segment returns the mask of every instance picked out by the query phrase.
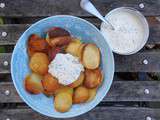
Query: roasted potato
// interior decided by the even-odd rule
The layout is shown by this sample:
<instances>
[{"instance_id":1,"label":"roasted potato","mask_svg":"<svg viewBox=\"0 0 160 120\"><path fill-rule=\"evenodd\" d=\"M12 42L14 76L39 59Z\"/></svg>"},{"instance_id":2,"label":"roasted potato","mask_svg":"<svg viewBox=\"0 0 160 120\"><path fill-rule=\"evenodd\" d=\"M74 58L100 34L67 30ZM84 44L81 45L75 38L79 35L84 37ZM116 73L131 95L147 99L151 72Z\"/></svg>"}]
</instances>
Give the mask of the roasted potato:
<instances>
[{"instance_id":1,"label":"roasted potato","mask_svg":"<svg viewBox=\"0 0 160 120\"><path fill-rule=\"evenodd\" d=\"M44 53L36 52L38 53L34 53L30 60L29 67L30 65L31 70L39 74L43 75L47 73L48 71L48 67L49 63L48 56Z\"/></svg>"},{"instance_id":2,"label":"roasted potato","mask_svg":"<svg viewBox=\"0 0 160 120\"><path fill-rule=\"evenodd\" d=\"M64 46L69 44L72 40L73 39L69 36L64 36L60 37L52 38L49 39L51 47L52 46L53 47L60 46Z\"/></svg>"},{"instance_id":3,"label":"roasted potato","mask_svg":"<svg viewBox=\"0 0 160 120\"><path fill-rule=\"evenodd\" d=\"M73 93L73 88L66 86L62 86L56 90L55 91L54 93L55 95L61 93L62 92L66 92L70 94L72 97Z\"/></svg>"},{"instance_id":4,"label":"roasted potato","mask_svg":"<svg viewBox=\"0 0 160 120\"><path fill-rule=\"evenodd\" d=\"M42 92L43 92L43 87L41 81L43 78L42 76L35 73L33 73L31 74L26 76L24 83L24 84L26 91L32 94L38 94Z\"/></svg>"},{"instance_id":5,"label":"roasted potato","mask_svg":"<svg viewBox=\"0 0 160 120\"><path fill-rule=\"evenodd\" d=\"M50 97L54 95L54 93L53 92L49 92L45 90L43 90L43 94L47 97Z\"/></svg>"},{"instance_id":6,"label":"roasted potato","mask_svg":"<svg viewBox=\"0 0 160 120\"><path fill-rule=\"evenodd\" d=\"M71 41L73 42L70 42L68 46L66 47L65 52L68 53L72 54L74 56L78 56L78 50L81 44L81 43L75 40Z\"/></svg>"},{"instance_id":7,"label":"roasted potato","mask_svg":"<svg viewBox=\"0 0 160 120\"><path fill-rule=\"evenodd\" d=\"M49 38L53 38L65 36L70 36L70 33L66 30L62 28L58 27L54 27L50 29L49 29L47 33Z\"/></svg>"},{"instance_id":8,"label":"roasted potato","mask_svg":"<svg viewBox=\"0 0 160 120\"><path fill-rule=\"evenodd\" d=\"M99 68L94 70L86 69L85 72L85 76L84 85L88 88L94 88L99 86L100 85L101 85L103 77L102 79L102 73L100 69Z\"/></svg>"},{"instance_id":9,"label":"roasted potato","mask_svg":"<svg viewBox=\"0 0 160 120\"><path fill-rule=\"evenodd\" d=\"M69 93L65 92L61 92L59 93L55 96L54 105L55 109L59 112L65 112L69 111L70 107L71 109L72 103L72 97Z\"/></svg>"},{"instance_id":10,"label":"roasted potato","mask_svg":"<svg viewBox=\"0 0 160 120\"><path fill-rule=\"evenodd\" d=\"M53 46L51 47L58 45L67 45L70 41L69 42L70 38L70 33L64 29L59 27L54 27L52 28L48 31L46 36L46 40L50 46Z\"/></svg>"},{"instance_id":11,"label":"roasted potato","mask_svg":"<svg viewBox=\"0 0 160 120\"><path fill-rule=\"evenodd\" d=\"M84 66L88 69L95 69L99 67L100 63L100 51L98 47L94 44L87 44L84 48L82 56L82 62ZM91 59L92 58L94 59Z\"/></svg>"},{"instance_id":12,"label":"roasted potato","mask_svg":"<svg viewBox=\"0 0 160 120\"><path fill-rule=\"evenodd\" d=\"M89 92L87 88L83 86L80 86L76 88L73 95L73 103L78 104L79 103L83 103L87 101L89 97Z\"/></svg>"},{"instance_id":13,"label":"roasted potato","mask_svg":"<svg viewBox=\"0 0 160 120\"><path fill-rule=\"evenodd\" d=\"M51 61L55 58L56 54L62 51L62 48L60 47L50 47L48 50L48 55L49 61Z\"/></svg>"},{"instance_id":14,"label":"roasted potato","mask_svg":"<svg viewBox=\"0 0 160 120\"><path fill-rule=\"evenodd\" d=\"M97 92L97 89L99 88L91 88L93 89L88 89L89 91L89 97L87 101L88 102L92 101L95 97Z\"/></svg>"},{"instance_id":15,"label":"roasted potato","mask_svg":"<svg viewBox=\"0 0 160 120\"><path fill-rule=\"evenodd\" d=\"M54 93L58 88L60 88L60 83L59 85L58 80L49 73L47 73L44 77L43 81L42 79L42 84L45 91L51 94L51 93L55 94Z\"/></svg>"},{"instance_id":16,"label":"roasted potato","mask_svg":"<svg viewBox=\"0 0 160 120\"><path fill-rule=\"evenodd\" d=\"M87 44L81 44L78 49L77 56L78 57L81 62L82 60L82 55L84 48L86 45Z\"/></svg>"},{"instance_id":17,"label":"roasted potato","mask_svg":"<svg viewBox=\"0 0 160 120\"><path fill-rule=\"evenodd\" d=\"M29 48L34 51L39 52L46 52L48 48L48 44L45 39L40 38L38 35L34 34L33 34L29 37L28 44L28 48Z\"/></svg>"},{"instance_id":18,"label":"roasted potato","mask_svg":"<svg viewBox=\"0 0 160 120\"><path fill-rule=\"evenodd\" d=\"M33 56L34 53L36 53L36 51L29 47L28 46L27 50L29 57Z\"/></svg>"},{"instance_id":19,"label":"roasted potato","mask_svg":"<svg viewBox=\"0 0 160 120\"><path fill-rule=\"evenodd\" d=\"M75 88L81 85L82 85L82 84L84 80L84 72L81 72L81 73L78 79L74 82L69 85L68 86L72 88Z\"/></svg>"}]
</instances>

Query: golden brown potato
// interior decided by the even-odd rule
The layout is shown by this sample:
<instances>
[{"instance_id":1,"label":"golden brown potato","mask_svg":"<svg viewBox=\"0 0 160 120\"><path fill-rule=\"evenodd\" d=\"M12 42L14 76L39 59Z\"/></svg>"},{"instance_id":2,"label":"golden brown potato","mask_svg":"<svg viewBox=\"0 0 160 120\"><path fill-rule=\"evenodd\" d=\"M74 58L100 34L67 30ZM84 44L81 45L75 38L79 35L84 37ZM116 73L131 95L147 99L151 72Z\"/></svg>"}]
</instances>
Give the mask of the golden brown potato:
<instances>
[{"instance_id":1,"label":"golden brown potato","mask_svg":"<svg viewBox=\"0 0 160 120\"><path fill-rule=\"evenodd\" d=\"M70 36L70 33L66 30L62 28L58 27L53 27L49 29L47 33L49 38L53 38L65 36Z\"/></svg>"},{"instance_id":2,"label":"golden brown potato","mask_svg":"<svg viewBox=\"0 0 160 120\"><path fill-rule=\"evenodd\" d=\"M43 87L41 81L43 78L42 76L35 73L33 73L27 76L26 77L24 83L26 91L32 94L38 94L42 92L43 91Z\"/></svg>"},{"instance_id":3,"label":"golden brown potato","mask_svg":"<svg viewBox=\"0 0 160 120\"><path fill-rule=\"evenodd\" d=\"M76 88L73 96L73 103L78 104L79 103L83 103L87 101L89 97L89 92L87 88L83 86L80 86Z\"/></svg>"},{"instance_id":4,"label":"golden brown potato","mask_svg":"<svg viewBox=\"0 0 160 120\"><path fill-rule=\"evenodd\" d=\"M47 73L48 72L48 68L49 62L48 57L45 53L41 53L40 52L33 54L33 56L31 58L29 65L32 71L33 71L39 74L43 75Z\"/></svg>"},{"instance_id":5,"label":"golden brown potato","mask_svg":"<svg viewBox=\"0 0 160 120\"><path fill-rule=\"evenodd\" d=\"M92 101L95 97L96 96L97 88L91 88L93 89L88 89L89 91L89 97L87 101L88 102Z\"/></svg>"},{"instance_id":6,"label":"golden brown potato","mask_svg":"<svg viewBox=\"0 0 160 120\"><path fill-rule=\"evenodd\" d=\"M82 55L84 48L86 45L87 44L81 44L78 49L77 55L80 60L81 62L82 60Z\"/></svg>"},{"instance_id":7,"label":"golden brown potato","mask_svg":"<svg viewBox=\"0 0 160 120\"><path fill-rule=\"evenodd\" d=\"M72 97L69 93L65 92L62 92L58 93L55 97L54 105L55 109L59 112L65 112L69 111L70 107L71 109L72 103Z\"/></svg>"},{"instance_id":8,"label":"golden brown potato","mask_svg":"<svg viewBox=\"0 0 160 120\"><path fill-rule=\"evenodd\" d=\"M69 36L61 36L63 37L50 38L49 40L50 44L52 47L63 46L68 45L72 40L73 39Z\"/></svg>"},{"instance_id":9,"label":"golden brown potato","mask_svg":"<svg viewBox=\"0 0 160 120\"><path fill-rule=\"evenodd\" d=\"M34 34L32 34L29 38L28 43L28 47L33 50L37 52L46 52L48 48L48 44L45 39L40 38L38 35Z\"/></svg>"},{"instance_id":10,"label":"golden brown potato","mask_svg":"<svg viewBox=\"0 0 160 120\"><path fill-rule=\"evenodd\" d=\"M28 46L27 50L29 57L33 56L34 53L36 53L36 51L29 47Z\"/></svg>"},{"instance_id":11,"label":"golden brown potato","mask_svg":"<svg viewBox=\"0 0 160 120\"><path fill-rule=\"evenodd\" d=\"M61 84L61 87L56 90L55 91L54 93L55 95L61 93L62 92L66 92L70 94L72 97L73 93L73 88L66 86L62 86Z\"/></svg>"},{"instance_id":12,"label":"golden brown potato","mask_svg":"<svg viewBox=\"0 0 160 120\"><path fill-rule=\"evenodd\" d=\"M54 93L60 86L60 84L59 84L57 79L50 74L49 73L45 75L43 81L42 79L42 84L45 91L51 94L51 93L55 94Z\"/></svg>"},{"instance_id":13,"label":"golden brown potato","mask_svg":"<svg viewBox=\"0 0 160 120\"><path fill-rule=\"evenodd\" d=\"M43 90L43 94L47 97L50 97L54 95L54 93L53 92L49 92L45 90ZM43 85L42 84L42 86L43 86Z\"/></svg>"},{"instance_id":14,"label":"golden brown potato","mask_svg":"<svg viewBox=\"0 0 160 120\"><path fill-rule=\"evenodd\" d=\"M78 54L78 50L81 44L80 42L77 41L79 40L75 41L77 40L72 40L74 41L70 42L65 51L67 53L69 53L73 55L73 56L77 56Z\"/></svg>"},{"instance_id":15,"label":"golden brown potato","mask_svg":"<svg viewBox=\"0 0 160 120\"><path fill-rule=\"evenodd\" d=\"M78 86L82 85L82 84L84 80L84 72L81 72L81 73L78 79L74 82L69 85L69 87L74 88L78 87Z\"/></svg>"},{"instance_id":16,"label":"golden brown potato","mask_svg":"<svg viewBox=\"0 0 160 120\"><path fill-rule=\"evenodd\" d=\"M102 79L102 73L100 69L99 68L94 70L86 69L85 72L85 76L84 85L88 88L93 88L98 87L102 82L103 77Z\"/></svg>"},{"instance_id":17,"label":"golden brown potato","mask_svg":"<svg viewBox=\"0 0 160 120\"><path fill-rule=\"evenodd\" d=\"M94 44L87 44L84 48L82 58L82 62L84 66L88 69L95 69L99 67L100 63L100 51L98 47ZM92 58L94 59L91 59Z\"/></svg>"}]
</instances>

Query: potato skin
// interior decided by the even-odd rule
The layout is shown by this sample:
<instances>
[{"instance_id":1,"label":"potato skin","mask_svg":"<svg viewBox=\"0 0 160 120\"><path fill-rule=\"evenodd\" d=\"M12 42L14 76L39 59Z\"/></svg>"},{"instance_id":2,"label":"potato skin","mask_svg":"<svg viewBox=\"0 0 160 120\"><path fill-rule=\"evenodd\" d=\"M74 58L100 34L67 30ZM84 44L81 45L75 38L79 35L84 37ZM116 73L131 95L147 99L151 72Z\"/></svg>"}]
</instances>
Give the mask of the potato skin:
<instances>
[{"instance_id":1,"label":"potato skin","mask_svg":"<svg viewBox=\"0 0 160 120\"><path fill-rule=\"evenodd\" d=\"M58 89L55 90L54 95L56 95L62 92L66 92L70 94L72 97L73 93L73 88L66 86L61 85Z\"/></svg>"},{"instance_id":2,"label":"potato skin","mask_svg":"<svg viewBox=\"0 0 160 120\"><path fill-rule=\"evenodd\" d=\"M50 94L53 93L54 95L55 90L57 90L60 86L60 84L59 84L57 79L50 74L48 73L44 76L44 80L43 78L42 83L44 90Z\"/></svg>"},{"instance_id":3,"label":"potato skin","mask_svg":"<svg viewBox=\"0 0 160 120\"><path fill-rule=\"evenodd\" d=\"M69 85L68 86L72 88L75 88L81 85L82 85L82 84L84 80L84 76L85 78L84 72L81 72L81 73L78 79L74 82Z\"/></svg>"},{"instance_id":4,"label":"potato skin","mask_svg":"<svg viewBox=\"0 0 160 120\"><path fill-rule=\"evenodd\" d=\"M85 67L85 68L90 69L95 69L99 67L100 63L100 56L101 58L100 53L100 49L94 44L90 44L92 43L88 44L84 47L84 49L82 53L82 62ZM95 59L90 59L93 58Z\"/></svg>"},{"instance_id":5,"label":"potato skin","mask_svg":"<svg viewBox=\"0 0 160 120\"><path fill-rule=\"evenodd\" d=\"M47 73L48 72L48 68L49 62L48 57L45 53L37 52L38 53L34 53L30 60L29 67L30 65L31 70L35 72L36 73L43 75Z\"/></svg>"},{"instance_id":6,"label":"potato skin","mask_svg":"<svg viewBox=\"0 0 160 120\"><path fill-rule=\"evenodd\" d=\"M69 43L65 50L66 53L69 53L74 56L78 56L78 50L81 45L81 43L77 40L73 40L73 41Z\"/></svg>"},{"instance_id":7,"label":"potato skin","mask_svg":"<svg viewBox=\"0 0 160 120\"><path fill-rule=\"evenodd\" d=\"M24 83L24 84L26 91L30 93L31 94L38 94L43 92L43 87L41 81L43 78L43 77L35 73L33 73L31 74L26 76Z\"/></svg>"},{"instance_id":8,"label":"potato skin","mask_svg":"<svg viewBox=\"0 0 160 120\"><path fill-rule=\"evenodd\" d=\"M73 102L74 104L83 103L87 101L89 97L89 92L87 88L83 86L80 86L76 88L73 96Z\"/></svg>"},{"instance_id":9,"label":"potato skin","mask_svg":"<svg viewBox=\"0 0 160 120\"><path fill-rule=\"evenodd\" d=\"M94 88L100 86L102 82L102 73L100 69L99 68L94 70L86 69L85 74L84 86L86 86L88 88Z\"/></svg>"},{"instance_id":10,"label":"potato skin","mask_svg":"<svg viewBox=\"0 0 160 120\"><path fill-rule=\"evenodd\" d=\"M54 105L55 109L59 112L65 112L69 111L70 107L71 109L72 103L72 97L69 93L65 92L62 92L58 93L55 97Z\"/></svg>"},{"instance_id":11,"label":"potato skin","mask_svg":"<svg viewBox=\"0 0 160 120\"><path fill-rule=\"evenodd\" d=\"M46 52L48 48L48 44L45 39L42 38L35 34L31 34L33 35L30 35L28 42L28 48L34 51L39 52Z\"/></svg>"},{"instance_id":12,"label":"potato skin","mask_svg":"<svg viewBox=\"0 0 160 120\"><path fill-rule=\"evenodd\" d=\"M89 97L87 101L88 102L92 101L95 97L97 92L97 89L99 88L91 88L93 89L88 89L89 93Z\"/></svg>"}]
</instances>

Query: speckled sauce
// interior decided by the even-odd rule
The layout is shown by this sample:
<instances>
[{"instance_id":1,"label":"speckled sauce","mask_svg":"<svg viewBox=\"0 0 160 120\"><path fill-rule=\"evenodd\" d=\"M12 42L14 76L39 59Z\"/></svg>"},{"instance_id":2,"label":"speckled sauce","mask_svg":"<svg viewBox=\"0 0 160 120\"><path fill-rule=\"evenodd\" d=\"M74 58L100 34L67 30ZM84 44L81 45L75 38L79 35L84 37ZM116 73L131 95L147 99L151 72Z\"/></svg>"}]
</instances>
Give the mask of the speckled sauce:
<instances>
[{"instance_id":1,"label":"speckled sauce","mask_svg":"<svg viewBox=\"0 0 160 120\"><path fill-rule=\"evenodd\" d=\"M75 57L70 54L66 54L58 53L53 61L50 63L48 72L57 78L59 82L60 83L64 85L68 85L72 83L77 80L82 70L83 72L84 70L84 69L83 65L79 62L78 58Z\"/></svg>"},{"instance_id":2,"label":"speckled sauce","mask_svg":"<svg viewBox=\"0 0 160 120\"><path fill-rule=\"evenodd\" d=\"M129 53L134 51L139 48L139 47L142 43L143 45L144 39L145 34L144 25L140 19L137 15L131 12L124 10L116 11L115 11L108 15L106 15L106 19L112 24L115 29L116 30L112 30L109 28L103 23L101 27L101 31L104 36L108 42L113 51L120 53Z\"/></svg>"}]
</instances>

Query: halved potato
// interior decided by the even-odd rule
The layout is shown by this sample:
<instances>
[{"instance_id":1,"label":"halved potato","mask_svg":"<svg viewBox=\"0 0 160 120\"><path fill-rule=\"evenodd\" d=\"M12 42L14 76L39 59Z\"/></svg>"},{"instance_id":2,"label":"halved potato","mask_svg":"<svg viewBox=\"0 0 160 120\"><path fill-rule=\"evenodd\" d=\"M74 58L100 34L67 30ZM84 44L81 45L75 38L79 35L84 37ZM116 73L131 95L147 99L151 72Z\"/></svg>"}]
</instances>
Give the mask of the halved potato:
<instances>
[{"instance_id":1,"label":"halved potato","mask_svg":"<svg viewBox=\"0 0 160 120\"><path fill-rule=\"evenodd\" d=\"M73 93L73 88L66 86L62 86L56 90L55 91L54 93L55 95L61 93L62 92L66 92L70 94L72 97Z\"/></svg>"},{"instance_id":2,"label":"halved potato","mask_svg":"<svg viewBox=\"0 0 160 120\"><path fill-rule=\"evenodd\" d=\"M82 62L85 67L89 69L95 69L99 67L100 63L100 51L98 47L94 44L87 44L84 48L82 58Z\"/></svg>"},{"instance_id":3,"label":"halved potato","mask_svg":"<svg viewBox=\"0 0 160 120\"><path fill-rule=\"evenodd\" d=\"M30 60L29 67L30 65L31 70L35 72L36 73L43 75L47 73L48 72L48 68L49 62L48 57L45 53L37 52L38 53L34 53Z\"/></svg>"},{"instance_id":4,"label":"halved potato","mask_svg":"<svg viewBox=\"0 0 160 120\"><path fill-rule=\"evenodd\" d=\"M77 56L78 57L81 62L82 60L82 55L84 48L86 45L87 44L81 44L78 49Z\"/></svg>"},{"instance_id":5,"label":"halved potato","mask_svg":"<svg viewBox=\"0 0 160 120\"><path fill-rule=\"evenodd\" d=\"M102 79L102 73L100 69L101 68L99 68L94 70L86 69L85 72L85 76L84 85L88 88L93 88L98 87L102 82L103 77Z\"/></svg>"},{"instance_id":6,"label":"halved potato","mask_svg":"<svg viewBox=\"0 0 160 120\"><path fill-rule=\"evenodd\" d=\"M73 99L73 103L78 104L79 103L83 103L87 101L89 97L89 92L87 88L83 86L80 86L76 88L74 92Z\"/></svg>"},{"instance_id":7,"label":"halved potato","mask_svg":"<svg viewBox=\"0 0 160 120\"><path fill-rule=\"evenodd\" d=\"M49 73L47 73L44 77L43 81L42 79L42 84L45 91L49 93L53 93L59 88L60 88L61 85L57 82L59 81Z\"/></svg>"},{"instance_id":8,"label":"halved potato","mask_svg":"<svg viewBox=\"0 0 160 120\"><path fill-rule=\"evenodd\" d=\"M54 105L55 109L59 112L66 112L71 108L72 104L72 97L69 93L65 92L61 92L59 93L55 96Z\"/></svg>"},{"instance_id":9,"label":"halved potato","mask_svg":"<svg viewBox=\"0 0 160 120\"><path fill-rule=\"evenodd\" d=\"M37 52L46 52L48 48L48 44L45 39L41 38L37 35L36 34L32 34L29 38L28 43L28 47L33 50Z\"/></svg>"},{"instance_id":10,"label":"halved potato","mask_svg":"<svg viewBox=\"0 0 160 120\"><path fill-rule=\"evenodd\" d=\"M89 97L87 101L88 102L92 101L95 97L97 92L97 89L99 88L91 88L93 89L88 89L89 91Z\"/></svg>"},{"instance_id":11,"label":"halved potato","mask_svg":"<svg viewBox=\"0 0 160 120\"><path fill-rule=\"evenodd\" d=\"M77 56L78 54L78 50L81 44L80 42L73 40L74 41L70 42L65 51L67 53L69 53L73 55L73 56Z\"/></svg>"},{"instance_id":12,"label":"halved potato","mask_svg":"<svg viewBox=\"0 0 160 120\"><path fill-rule=\"evenodd\" d=\"M66 30L62 28L58 27L54 27L50 29L49 30L47 33L46 37L46 41L47 41L49 45L53 47L54 46L60 46L69 44L69 43L71 39L70 40L71 36L70 38L70 33Z\"/></svg>"},{"instance_id":13,"label":"halved potato","mask_svg":"<svg viewBox=\"0 0 160 120\"><path fill-rule=\"evenodd\" d=\"M84 76L85 78L84 72L81 72L81 73L78 79L74 82L69 85L68 86L72 88L75 88L81 85L82 85L82 84L84 80Z\"/></svg>"},{"instance_id":14,"label":"halved potato","mask_svg":"<svg viewBox=\"0 0 160 120\"><path fill-rule=\"evenodd\" d=\"M51 47L52 46L53 47L60 46L64 46L69 44L72 40L73 39L69 36L64 36L60 37L52 38L49 39Z\"/></svg>"},{"instance_id":15,"label":"halved potato","mask_svg":"<svg viewBox=\"0 0 160 120\"><path fill-rule=\"evenodd\" d=\"M42 92L43 92L43 87L41 81L43 78L42 76L35 73L33 73L31 74L26 76L24 83L26 91L32 94L38 94Z\"/></svg>"}]
</instances>

